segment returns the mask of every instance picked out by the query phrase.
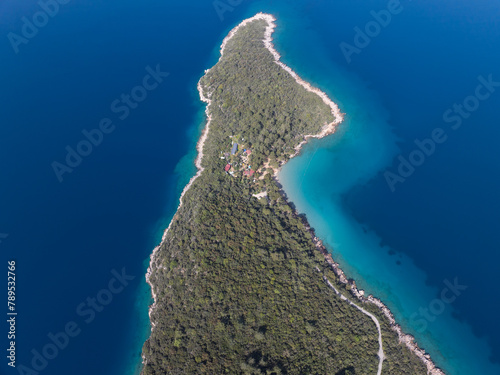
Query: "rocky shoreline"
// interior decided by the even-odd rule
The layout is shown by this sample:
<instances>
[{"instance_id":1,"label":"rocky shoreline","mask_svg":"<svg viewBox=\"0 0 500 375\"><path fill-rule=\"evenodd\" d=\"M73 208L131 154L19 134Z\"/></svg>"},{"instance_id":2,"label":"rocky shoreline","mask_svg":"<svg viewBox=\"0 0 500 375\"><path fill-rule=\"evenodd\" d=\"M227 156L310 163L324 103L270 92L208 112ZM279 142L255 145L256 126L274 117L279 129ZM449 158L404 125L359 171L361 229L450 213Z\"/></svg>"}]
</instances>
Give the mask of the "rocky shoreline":
<instances>
[{"instance_id":1,"label":"rocky shoreline","mask_svg":"<svg viewBox=\"0 0 500 375\"><path fill-rule=\"evenodd\" d=\"M322 252L326 260L342 284L348 285L351 293L356 299L363 303L371 303L378 307L383 314L390 322L391 329L397 333L398 335L399 342L405 344L407 348L417 356L426 366L429 375L445 375L445 373L434 364L429 354L419 347L412 335L406 334L403 332L401 326L397 324L393 315L389 308L380 300L370 295L366 297L364 295L364 291L358 289L354 280L347 279L339 264L334 261L331 255L321 241L315 234L313 229L308 226L308 229L318 250Z\"/></svg>"},{"instance_id":2,"label":"rocky shoreline","mask_svg":"<svg viewBox=\"0 0 500 375\"><path fill-rule=\"evenodd\" d=\"M326 94L303 80L289 67L280 61L281 56L274 48L272 34L276 26L274 22L276 19L271 14L258 13L257 15L243 21L229 32L221 45L219 62L222 57L227 44L240 28L256 20L266 20L267 25L263 42L265 46L272 54L277 64L285 70L301 85L307 90L316 94L322 98L323 102L331 108L334 119L333 123L325 124L320 132L314 135L304 135L304 140L295 148L295 152L291 157L298 155L302 147L311 138L322 138L335 132L336 126L343 121L344 115L336 104L328 98ZM416 344L413 336L404 334L400 326L396 323L392 312L379 300L372 296L364 297L364 292L357 289L355 282L347 279L344 273L320 240L316 235L305 219L303 219L307 229L311 234L314 244L323 255L334 272L342 283L350 286L350 290L353 296L363 303L371 303L378 307L390 322L392 328L398 335L399 341L407 346L425 364L430 375L445 375L443 371L436 367L429 355ZM182 207L183 198L196 179L200 176L204 169L202 166L203 152L204 145L208 135L212 118L210 114L210 93L207 98L203 92L200 81L198 84L198 89L201 100L207 104L205 111L207 118L207 123L197 144L198 155L194 163L198 170L183 190L179 200L177 211ZM151 288L152 297L154 301L149 310L152 331L156 327L152 315L157 305L157 296L154 285L151 280L151 276L160 266L158 256L159 249L163 244L174 220L173 218L168 227L164 232L161 243L152 251L150 264L147 271L146 280ZM278 169L274 169L274 177L278 183ZM143 364L148 363L143 353ZM286 200L286 195L282 190L282 193ZM210 71L206 69L205 74Z\"/></svg>"},{"instance_id":3,"label":"rocky shoreline","mask_svg":"<svg viewBox=\"0 0 500 375\"><path fill-rule=\"evenodd\" d=\"M177 208L176 213L181 207L183 198L196 179L200 176L204 169L201 164L203 157L203 147L208 136L211 120L211 116L209 112L209 107L211 102L209 98L205 97L202 91L201 84L198 82L198 90L202 101L207 103L206 113L207 119L207 123L197 144L198 155L195 161L195 164L198 170L195 176L193 176L183 190L179 200L180 202ZM151 260L146 275L146 281L150 286L154 302L149 309L149 315L152 327L154 329L155 324L152 320L152 313L156 306L156 296L153 285L150 280L151 276L154 271L154 266L158 267L158 253L159 249L163 244L174 220L173 218L168 227L163 234L161 243L153 251L151 255Z\"/></svg>"}]
</instances>

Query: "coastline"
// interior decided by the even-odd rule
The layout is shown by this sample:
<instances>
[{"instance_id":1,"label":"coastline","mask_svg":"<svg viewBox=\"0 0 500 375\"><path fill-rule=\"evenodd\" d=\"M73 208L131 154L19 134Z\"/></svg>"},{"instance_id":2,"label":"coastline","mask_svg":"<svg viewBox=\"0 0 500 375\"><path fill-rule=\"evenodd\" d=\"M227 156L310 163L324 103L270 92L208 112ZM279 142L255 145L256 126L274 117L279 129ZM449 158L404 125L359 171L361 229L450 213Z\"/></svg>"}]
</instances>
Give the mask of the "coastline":
<instances>
[{"instance_id":1,"label":"coastline","mask_svg":"<svg viewBox=\"0 0 500 375\"><path fill-rule=\"evenodd\" d=\"M399 342L403 344L423 362L427 369L429 375L445 375L445 373L439 368L433 362L429 353L419 347L412 335L404 333L400 325L396 323L394 316L390 310L381 300L376 298L372 295L365 297L364 295L364 291L358 289L354 280L348 279L338 263L333 260L331 253L327 250L322 241L315 234L314 229L310 227L306 220L305 223L306 227L313 237L313 241L318 250L324 255L327 262L341 283L350 286L349 290L354 297L359 301L363 303L370 303L375 305L389 321L391 329L397 333ZM335 291L337 289L330 285Z\"/></svg>"},{"instance_id":2,"label":"coastline","mask_svg":"<svg viewBox=\"0 0 500 375\"><path fill-rule=\"evenodd\" d=\"M335 121L324 125L319 133L304 135L304 140L295 147L295 153L290 158L297 156L303 146L311 138L322 138L335 132L336 126L343 121L344 115L336 104L322 91L302 79L289 67L280 61L281 56L274 48L272 34L276 28L275 17L269 14L259 13L254 16L244 20L230 31L221 44L219 62L222 58L227 44L240 28L256 20L263 20L267 22L263 42L265 46L273 56L276 63L293 77L295 81L307 90L316 94L329 106ZM434 364L429 354L419 347L413 336L404 333L401 328L396 322L392 313L382 301L372 296L364 297L364 291L357 289L355 281L347 279L339 264L334 261L331 255L304 218L307 230L311 233L313 241L318 250L324 255L327 262L342 283L350 286L351 294L362 303L373 303L389 321L392 330L396 332L400 343L404 343L408 349L416 355L425 365L429 375L445 375L443 371ZM211 101L209 93L206 98L199 80L197 86L201 101L207 103L205 111L207 121L196 147L198 154L195 160L197 172L190 180L183 190L179 199L179 204L176 212L182 207L184 195L204 170L202 166L204 144L208 136L212 118L210 112ZM164 233L160 244L154 248L150 258L151 260L146 275L146 280L150 287L154 302L149 309L149 315L152 332L155 327L155 323L152 319L152 315L156 307L157 300L154 285L151 281L151 276L158 267L158 251L163 244L175 218L175 214ZM278 182L278 174L281 168L286 163L282 163L279 168L273 169L273 178ZM341 296L359 309L363 309L349 301L345 296ZM282 193L286 200L286 193L281 189ZM143 353L143 364L147 363ZM328 280L329 286L335 289ZM295 215L299 214L295 211Z\"/></svg>"},{"instance_id":3,"label":"coastline","mask_svg":"<svg viewBox=\"0 0 500 375\"><path fill-rule=\"evenodd\" d=\"M198 152L198 156L195 160L195 165L198 170L196 174L190 180L183 190L179 199L179 203L176 212L182 207L182 199L194 182L201 174L204 170L201 164L203 157L203 150L204 144L208 135L211 120L211 116L209 112L209 108L211 101L203 95L201 85L198 81L198 90L202 101L208 103L205 111L207 118L207 122L196 147ZM151 275L153 271L153 265L156 265L158 252L159 249L162 245L174 220L175 216L174 217L167 228L164 232L160 244L154 248L150 258L151 258L150 264L147 270L146 277L146 282L149 284L154 302L149 309L149 313L152 329L154 329L155 323L152 321L151 316L156 306L156 294L154 291L154 287L150 280Z\"/></svg>"}]
</instances>

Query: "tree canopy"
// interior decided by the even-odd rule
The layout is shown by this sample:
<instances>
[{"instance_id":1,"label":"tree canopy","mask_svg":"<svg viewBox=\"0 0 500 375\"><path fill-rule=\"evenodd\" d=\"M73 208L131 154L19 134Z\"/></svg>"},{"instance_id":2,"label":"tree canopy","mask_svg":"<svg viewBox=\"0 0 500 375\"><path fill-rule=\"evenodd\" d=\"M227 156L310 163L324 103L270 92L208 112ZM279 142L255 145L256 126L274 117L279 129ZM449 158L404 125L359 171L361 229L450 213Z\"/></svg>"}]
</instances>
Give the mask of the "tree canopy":
<instances>
[{"instance_id":1,"label":"tree canopy","mask_svg":"<svg viewBox=\"0 0 500 375\"><path fill-rule=\"evenodd\" d=\"M257 171L268 161L284 163L306 134L317 134L324 124L334 121L330 109L317 95L306 90L278 65L262 42L266 21L256 20L241 28L227 44L223 57L200 81L203 93L212 100L209 110L213 120L204 148L203 171L183 197L183 201L158 252L150 279L156 295L156 307L152 312L153 331L143 350L145 361L143 375L190 374L301 374L357 375L376 374L378 362L377 330L371 319L341 299L322 281L325 276L348 296L346 286L338 281L322 253L317 249L304 218L297 216L270 174L261 180L262 173L251 177L243 175L239 168L248 164ZM364 308L376 315L382 324L385 354L384 374L427 374L424 365L397 338L388 321L375 306L365 303ZM252 150L251 155L227 155L236 139ZM231 176L224 169L229 161L236 172ZM257 199L252 194L264 190L268 197Z\"/></svg>"}]
</instances>

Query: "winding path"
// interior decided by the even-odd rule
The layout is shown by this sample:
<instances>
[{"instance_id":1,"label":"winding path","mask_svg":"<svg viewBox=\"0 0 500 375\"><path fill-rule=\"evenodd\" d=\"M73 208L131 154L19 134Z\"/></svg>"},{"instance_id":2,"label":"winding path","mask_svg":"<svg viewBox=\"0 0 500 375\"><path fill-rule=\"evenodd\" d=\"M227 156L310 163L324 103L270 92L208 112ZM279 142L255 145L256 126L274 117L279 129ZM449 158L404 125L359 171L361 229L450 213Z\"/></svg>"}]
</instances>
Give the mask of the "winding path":
<instances>
[{"instance_id":1,"label":"winding path","mask_svg":"<svg viewBox=\"0 0 500 375\"><path fill-rule=\"evenodd\" d=\"M378 332L379 351L378 352L379 362L378 366L377 375L382 375L382 369L383 363L385 356L383 349L382 334L380 324L377 318L372 314L354 303L338 291L324 275L323 278L326 283L341 299L346 301L352 306L356 308L366 315L370 317L374 322L377 328Z\"/></svg>"}]
</instances>

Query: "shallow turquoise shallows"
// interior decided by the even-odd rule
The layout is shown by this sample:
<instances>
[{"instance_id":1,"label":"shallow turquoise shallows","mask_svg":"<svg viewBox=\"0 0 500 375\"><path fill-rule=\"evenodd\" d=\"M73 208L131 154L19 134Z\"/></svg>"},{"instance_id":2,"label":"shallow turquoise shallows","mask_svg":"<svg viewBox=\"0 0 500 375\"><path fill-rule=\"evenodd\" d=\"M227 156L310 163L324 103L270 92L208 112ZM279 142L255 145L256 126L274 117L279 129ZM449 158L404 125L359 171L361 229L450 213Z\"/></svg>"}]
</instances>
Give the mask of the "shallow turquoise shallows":
<instances>
[{"instance_id":1,"label":"shallow turquoise shallows","mask_svg":"<svg viewBox=\"0 0 500 375\"><path fill-rule=\"evenodd\" d=\"M198 78L217 61L220 42L232 27L259 11L271 12L278 18L275 42L285 61L304 78L328 93L347 116L335 135L308 143L300 155L288 163L279 176L289 197L306 216L347 273L363 289L385 301L403 327L451 375L500 374L500 326L497 322L499 299L495 287L499 284L500 166L496 143L499 138L500 78L500 10L493 0L400 1L296 0L244 1L218 13L212 1L112 0L102 3L74 0L50 9L34 0L20 2L5 0L0 5L0 220L0 261L17 260L17 365L50 375L134 375L140 370L142 346L149 333L150 290L144 279L150 254L176 210L181 190L194 172L195 145L204 124L204 108L195 89ZM397 169L438 128L447 139L436 146L392 192L384 175ZM67 163L68 148L75 149L106 118L115 126L89 150L79 149L86 155L58 179L52 163ZM140 85L151 69L170 73L135 107L119 111L116 102ZM50 351L51 340L69 327L79 330L54 356ZM22 35L25 22L45 23L40 11L51 12L46 24L28 32L27 42L18 42L9 33ZM470 110L458 121L448 110L465 103ZM110 295L110 283L118 274L124 288ZM479 84L490 81L477 103L471 98ZM1 374L20 373L0 361ZM344 54L346 45L355 46L355 52ZM363 38L358 30L371 35Z\"/></svg>"}]
</instances>

